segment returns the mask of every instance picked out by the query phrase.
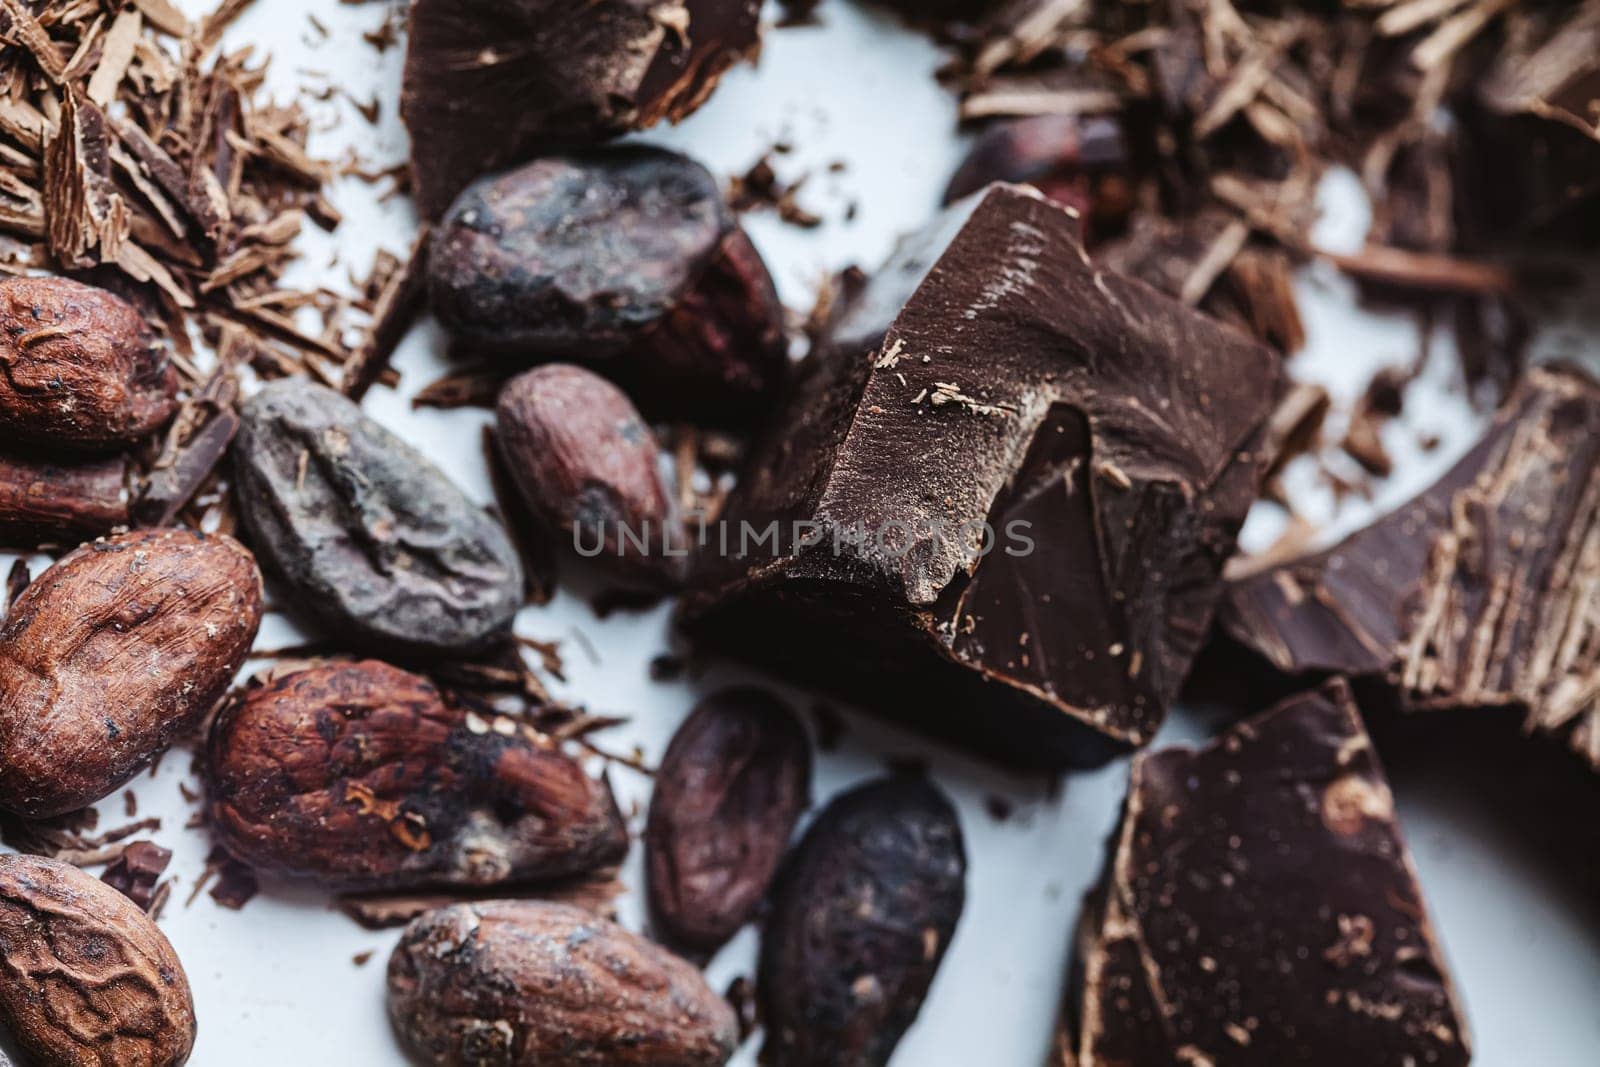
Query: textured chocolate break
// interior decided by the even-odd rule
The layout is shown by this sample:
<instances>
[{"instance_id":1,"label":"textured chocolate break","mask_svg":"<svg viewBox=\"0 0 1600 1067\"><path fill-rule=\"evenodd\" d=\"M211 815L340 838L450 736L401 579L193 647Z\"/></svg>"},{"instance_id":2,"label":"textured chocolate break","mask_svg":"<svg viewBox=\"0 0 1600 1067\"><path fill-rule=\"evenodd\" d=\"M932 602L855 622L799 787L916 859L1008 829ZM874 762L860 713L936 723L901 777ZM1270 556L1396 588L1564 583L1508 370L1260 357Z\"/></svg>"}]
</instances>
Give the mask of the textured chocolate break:
<instances>
[{"instance_id":1,"label":"textured chocolate break","mask_svg":"<svg viewBox=\"0 0 1600 1067\"><path fill-rule=\"evenodd\" d=\"M1083 251L1074 214L1029 189L996 184L952 209L931 231L908 243L841 313L797 375L784 411L728 504L726 552L719 543L703 553L681 615L691 636L1010 762L1039 766L1090 765L1151 739L1208 629L1220 587L1219 572L1256 490L1262 429L1279 395L1279 363L1273 353L1143 285L1098 268ZM979 557L971 550L985 520L994 532L992 551ZM772 534L777 544L739 544L745 530Z\"/></svg>"},{"instance_id":2,"label":"textured chocolate break","mask_svg":"<svg viewBox=\"0 0 1600 1067\"><path fill-rule=\"evenodd\" d=\"M1386 685L1408 710L1510 708L1526 713L1528 729L1561 738L1600 771L1600 384L1574 367L1534 368L1480 443L1434 486L1397 511L1322 553L1253 575L1232 586L1219 616L1224 632L1285 674L1310 677L1342 674Z\"/></svg>"},{"instance_id":3,"label":"textured chocolate break","mask_svg":"<svg viewBox=\"0 0 1600 1067\"><path fill-rule=\"evenodd\" d=\"M1081 1067L1279 1067L1286 1064L1379 1067L1455 1067L1470 1061L1469 1038L1394 814L1393 797L1346 685L1336 681L1241 724L1201 750L1169 749L1136 758L1121 826L1112 841L1105 881L1090 898L1080 926L1063 1039L1064 1062Z\"/></svg>"}]
</instances>

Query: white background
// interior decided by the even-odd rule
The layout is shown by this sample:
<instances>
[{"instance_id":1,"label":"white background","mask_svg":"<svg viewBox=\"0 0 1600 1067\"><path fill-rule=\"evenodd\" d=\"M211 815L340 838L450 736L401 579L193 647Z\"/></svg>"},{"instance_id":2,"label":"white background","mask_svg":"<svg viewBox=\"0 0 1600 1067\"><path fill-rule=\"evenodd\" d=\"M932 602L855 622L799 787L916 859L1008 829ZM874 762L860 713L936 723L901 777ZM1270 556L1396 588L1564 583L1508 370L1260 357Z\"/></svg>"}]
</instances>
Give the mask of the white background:
<instances>
[{"instance_id":1,"label":"white background","mask_svg":"<svg viewBox=\"0 0 1600 1067\"><path fill-rule=\"evenodd\" d=\"M1477 1062L1492 1067L1595 1067L1600 1051L1600 908L1579 889L1596 881L1572 869L1581 847L1592 862L1596 796L1586 783L1522 761L1519 745L1502 746L1496 761L1442 743L1438 752L1390 759L1405 825L1476 1032ZM823 28L770 29L759 70L735 70L705 108L680 127L644 138L690 151L722 176L741 172L777 140L792 142L795 153L774 159L782 177L813 174L800 199L828 221L806 233L763 215L747 220L791 308L808 308L819 279L846 264L876 265L897 235L925 222L961 152L952 99L932 78L942 58L929 42L841 0L827 0ZM1039 1064L1050 1040L1070 935L1082 891L1094 880L1126 779L1125 763L1072 777L1054 794L1040 781L1004 775L852 715L842 746L819 757L817 799L882 772L886 757L923 757L960 810L970 855L967 910L925 1009L895 1056L897 1067ZM239 914L218 908L206 895L184 906L209 844L203 831L182 829L192 811L177 790L192 773L187 754L175 753L133 785L144 813L166 817L156 840L174 850L178 887L162 921L194 983L201 1031L193 1063L203 1065L333 1064L375 1067L403 1062L383 1014L383 966L396 934L369 933L332 910L325 894L271 884ZM358 100L380 99L383 120L373 129L345 103L307 102L320 121L314 149L332 159L352 148L369 164L386 165L404 157L406 141L396 115L401 51L378 55L359 35L380 24L388 4L348 6L314 0L274 0L256 5L228 36L230 48L250 42L273 56L269 84L282 97L336 83ZM647 677L650 659L671 647L667 609L600 620L581 602L563 595L552 606L523 611L518 632L561 642L569 678L557 694L633 721L604 739L615 750L639 745L652 764L698 694L742 675L730 668L691 682L656 684ZM1299 286L1311 341L1294 365L1348 402L1361 392L1375 366L1412 361L1419 343L1411 318L1357 313L1348 282L1313 268ZM486 412L412 412L408 397L442 373L442 339L430 322L413 332L398 357L400 390L374 389L367 409L427 451L476 498L490 499L478 444ZM1386 437L1403 470L1374 503L1387 507L1426 482L1466 446L1481 422L1460 396L1442 341L1425 377L1426 402L1415 400ZM403 251L414 223L404 199L379 204L378 189L347 179L335 192L347 220L332 239L311 233L300 281L346 287L347 272L363 277L378 246ZM1347 249L1359 243L1365 212L1352 180L1334 176L1318 240ZM1289 478L1309 518L1355 524L1367 508L1335 509L1304 463ZM709 968L717 989L752 969L756 937L747 929ZM648 781L622 767L611 772L625 807L648 801ZM1179 710L1161 740L1164 745L1205 735L1207 722ZM1246 531L1257 548L1270 541L1282 516L1262 511ZM260 648L292 643L298 635L275 616L264 626ZM987 796L1005 796L1017 812L1001 823L984 810ZM123 823L120 795L104 804L102 827ZM1415 444L1423 431L1440 434L1444 445L1427 456ZM641 908L632 894L622 904L623 920L637 929ZM1549 343L1569 355L1580 345L1563 329ZM1439 720L1440 738L1456 737L1460 722ZM311 13L333 32L325 41L310 26ZM357 968L353 955L374 950L373 962ZM754 1063L755 1040L735 1062ZM785 689L803 711L811 698ZM626 878L637 885L637 848ZM209 5L187 0L192 15Z\"/></svg>"}]
</instances>

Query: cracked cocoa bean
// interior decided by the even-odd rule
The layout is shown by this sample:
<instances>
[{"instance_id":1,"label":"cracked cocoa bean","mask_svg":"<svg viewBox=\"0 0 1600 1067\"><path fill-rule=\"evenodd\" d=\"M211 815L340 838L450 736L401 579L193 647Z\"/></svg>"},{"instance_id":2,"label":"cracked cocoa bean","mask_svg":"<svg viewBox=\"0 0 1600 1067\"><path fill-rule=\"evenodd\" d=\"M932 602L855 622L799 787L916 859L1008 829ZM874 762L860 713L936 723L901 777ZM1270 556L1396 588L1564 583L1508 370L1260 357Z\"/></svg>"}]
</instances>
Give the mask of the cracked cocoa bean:
<instances>
[{"instance_id":1,"label":"cracked cocoa bean","mask_svg":"<svg viewBox=\"0 0 1600 1067\"><path fill-rule=\"evenodd\" d=\"M782 871L762 943L757 989L768 1033L762 1059L774 1067L883 1067L918 1014L952 936L964 905L965 857L961 828L949 803L931 784L915 779L892 779L863 786L834 800L811 827Z\"/></svg>"},{"instance_id":2,"label":"cracked cocoa bean","mask_svg":"<svg viewBox=\"0 0 1600 1067\"><path fill-rule=\"evenodd\" d=\"M573 906L539 901L497 901L446 907L421 916L408 927L389 961L388 1009L398 1034L420 1062L439 1067L528 1067L558 1063L568 1067L713 1067L726 1063L739 1043L735 1014L688 962L608 921Z\"/></svg>"},{"instance_id":3,"label":"cracked cocoa bean","mask_svg":"<svg viewBox=\"0 0 1600 1067\"><path fill-rule=\"evenodd\" d=\"M0 454L0 545L31 548L58 539L69 539L69 543L103 534L129 522L128 461L122 456L61 461L58 457L48 459L31 452Z\"/></svg>"},{"instance_id":4,"label":"cracked cocoa bean","mask_svg":"<svg viewBox=\"0 0 1600 1067\"><path fill-rule=\"evenodd\" d=\"M251 554L231 538L179 529L156 529L129 533L78 547L34 580L18 599L0 631L0 808L32 819L56 815L92 804L118 788L216 703L246 657L261 620L261 578Z\"/></svg>"},{"instance_id":5,"label":"cracked cocoa bean","mask_svg":"<svg viewBox=\"0 0 1600 1067\"><path fill-rule=\"evenodd\" d=\"M429 288L433 306L443 326L468 350L513 359L579 361L621 384L651 417L686 418L721 424L747 424L767 410L787 367L782 309L766 267L726 206L715 178L703 166L677 153L644 146L625 146L539 160L507 173L483 179L464 191L441 223L429 253Z\"/></svg>"},{"instance_id":6,"label":"cracked cocoa bean","mask_svg":"<svg viewBox=\"0 0 1600 1067\"><path fill-rule=\"evenodd\" d=\"M146 322L132 306L108 291L63 278L12 278L0 280L0 437L73 450L107 450L143 438L168 420L176 407L177 375Z\"/></svg>"},{"instance_id":7,"label":"cracked cocoa bean","mask_svg":"<svg viewBox=\"0 0 1600 1067\"><path fill-rule=\"evenodd\" d=\"M626 395L613 384L579 367L559 363L531 370L508 383L499 395L496 436L505 463L525 502L547 529L552 543L572 547L618 581L647 587L668 586L682 580L685 550L676 511L659 469L660 451L654 436Z\"/></svg>"},{"instance_id":8,"label":"cracked cocoa bean","mask_svg":"<svg viewBox=\"0 0 1600 1067\"><path fill-rule=\"evenodd\" d=\"M0 963L7 977L0 985L0 1021L38 1067L176 1067L188 1061L197 1028L189 983L171 944L145 913L112 888L75 867L51 859L13 854L0 856Z\"/></svg>"},{"instance_id":9,"label":"cracked cocoa bean","mask_svg":"<svg viewBox=\"0 0 1600 1067\"><path fill-rule=\"evenodd\" d=\"M808 798L811 756L806 732L783 703L762 690L742 688L717 693L703 701L682 725L668 747L657 773L645 836L647 890L655 924L669 942L708 955L720 948L754 915L765 896Z\"/></svg>"},{"instance_id":10,"label":"cracked cocoa bean","mask_svg":"<svg viewBox=\"0 0 1600 1067\"><path fill-rule=\"evenodd\" d=\"M267 385L245 404L233 451L239 510L254 548L288 582L299 605L348 642L385 654L434 655L478 651L507 634L522 597L523 580L519 556L504 530L428 460L335 391L304 379L284 379Z\"/></svg>"},{"instance_id":11,"label":"cracked cocoa bean","mask_svg":"<svg viewBox=\"0 0 1600 1067\"><path fill-rule=\"evenodd\" d=\"M619 863L628 848L627 833L608 783L593 778L540 734L506 717L484 715L453 705L429 680L377 661L321 664L252 686L217 717L208 741L206 776L210 825L222 846L252 867L341 889L489 886L512 881L539 881L581 873Z\"/></svg>"}]
</instances>

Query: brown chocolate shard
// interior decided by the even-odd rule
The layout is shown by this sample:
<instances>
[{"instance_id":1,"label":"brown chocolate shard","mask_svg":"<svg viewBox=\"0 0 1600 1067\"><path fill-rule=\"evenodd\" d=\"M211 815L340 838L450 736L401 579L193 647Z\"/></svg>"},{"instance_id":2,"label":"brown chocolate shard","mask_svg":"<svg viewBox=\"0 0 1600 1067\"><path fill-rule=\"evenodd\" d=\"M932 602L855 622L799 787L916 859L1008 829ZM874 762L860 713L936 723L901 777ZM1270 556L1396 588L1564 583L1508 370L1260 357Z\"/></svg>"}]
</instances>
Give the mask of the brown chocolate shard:
<instances>
[{"instance_id":1,"label":"brown chocolate shard","mask_svg":"<svg viewBox=\"0 0 1600 1067\"><path fill-rule=\"evenodd\" d=\"M1283 1064L1459 1067L1470 1060L1469 1036L1395 816L1391 791L1348 689L1338 681L1285 702L1199 750L1169 749L1136 758L1121 826L1111 843L1105 881L1091 896L1080 926L1063 1045L1076 1053L1078 1067L1194 1067L1278 1067Z\"/></svg>"},{"instance_id":2,"label":"brown chocolate shard","mask_svg":"<svg viewBox=\"0 0 1600 1067\"><path fill-rule=\"evenodd\" d=\"M1088 764L1150 740L1211 619L1223 563L1256 490L1263 427L1278 400L1279 361L1273 353L1137 283L1096 267L1083 251L1072 214L1029 189L993 185L906 246L841 315L799 373L785 410L727 505L728 550L704 552L681 618L703 643L828 686L900 720L1010 762L1048 766ZM989 524L989 553L974 551Z\"/></svg>"},{"instance_id":3,"label":"brown chocolate shard","mask_svg":"<svg viewBox=\"0 0 1600 1067\"><path fill-rule=\"evenodd\" d=\"M556 147L593 144L667 120L677 122L701 106L730 65L758 54L760 0L418 0L412 6L401 108L414 144L412 167L419 206L425 218L436 219L469 182L481 175Z\"/></svg>"},{"instance_id":4,"label":"brown chocolate shard","mask_svg":"<svg viewBox=\"0 0 1600 1067\"><path fill-rule=\"evenodd\" d=\"M1535 368L1478 445L1433 487L1393 513L1325 552L1259 573L1232 586L1219 615L1224 633L1281 672L1301 678L1341 674L1377 682L1391 689L1409 710L1513 708L1527 715L1527 728L1562 739L1600 770L1600 418L1600 384L1574 367Z\"/></svg>"}]
</instances>

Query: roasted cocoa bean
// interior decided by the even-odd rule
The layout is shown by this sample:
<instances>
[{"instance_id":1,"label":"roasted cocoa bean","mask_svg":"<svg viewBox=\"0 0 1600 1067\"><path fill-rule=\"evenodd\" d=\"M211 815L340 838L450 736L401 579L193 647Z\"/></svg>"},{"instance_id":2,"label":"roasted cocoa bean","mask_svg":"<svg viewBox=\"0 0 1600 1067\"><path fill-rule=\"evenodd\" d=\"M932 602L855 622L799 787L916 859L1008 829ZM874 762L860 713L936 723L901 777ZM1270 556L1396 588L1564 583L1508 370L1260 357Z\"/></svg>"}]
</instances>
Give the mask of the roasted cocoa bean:
<instances>
[{"instance_id":1,"label":"roasted cocoa bean","mask_svg":"<svg viewBox=\"0 0 1600 1067\"><path fill-rule=\"evenodd\" d=\"M128 462L125 457L93 458L61 462L31 453L0 453L0 544L30 548L60 539L74 544L86 537L99 536L129 522Z\"/></svg>"},{"instance_id":2,"label":"roasted cocoa bean","mask_svg":"<svg viewBox=\"0 0 1600 1067\"><path fill-rule=\"evenodd\" d=\"M134 532L81 546L40 575L19 597L0 632L0 809L35 818L60 814L91 804L120 786L214 705L246 657L261 620L261 577L250 554L232 538L177 528Z\"/></svg>"},{"instance_id":3,"label":"roasted cocoa bean","mask_svg":"<svg viewBox=\"0 0 1600 1067\"><path fill-rule=\"evenodd\" d=\"M304 379L284 379L265 386L245 404L233 451L239 510L253 545L266 561L288 581L299 605L347 641L379 652L427 655L479 650L505 635L521 602L523 579L517 552L502 528L424 457L335 391Z\"/></svg>"},{"instance_id":4,"label":"roasted cocoa bean","mask_svg":"<svg viewBox=\"0 0 1600 1067\"><path fill-rule=\"evenodd\" d=\"M548 150L552 144L588 145L667 120L676 122L696 110L709 96L728 67L759 52L761 0L445 0L417 0L412 5L400 111L412 137L412 174L422 215L434 220L470 180Z\"/></svg>"},{"instance_id":5,"label":"roasted cocoa bean","mask_svg":"<svg viewBox=\"0 0 1600 1067\"><path fill-rule=\"evenodd\" d=\"M811 756L806 732L783 703L762 690L743 688L716 693L701 703L675 734L658 768L645 836L647 890L655 924L668 941L699 953L712 954L752 918L764 898L808 798Z\"/></svg>"},{"instance_id":6,"label":"roasted cocoa bean","mask_svg":"<svg viewBox=\"0 0 1600 1067\"><path fill-rule=\"evenodd\" d=\"M7 977L0 984L0 1021L39 1067L177 1067L188 1060L197 1030L188 978L169 942L146 914L114 889L73 866L46 858L14 854L0 856L0 963Z\"/></svg>"},{"instance_id":7,"label":"roasted cocoa bean","mask_svg":"<svg viewBox=\"0 0 1600 1067\"><path fill-rule=\"evenodd\" d=\"M76 450L103 450L143 438L171 417L176 403L177 375L150 329L135 308L110 292L64 278L11 278L0 280L0 437Z\"/></svg>"},{"instance_id":8,"label":"roasted cocoa bean","mask_svg":"<svg viewBox=\"0 0 1600 1067\"><path fill-rule=\"evenodd\" d=\"M923 780L898 778L866 785L836 798L814 822L781 873L761 947L757 989L768 1034L762 1060L777 1067L883 1067L919 1011L952 936L964 905L965 859L963 839L955 813L941 793Z\"/></svg>"},{"instance_id":9,"label":"roasted cocoa bean","mask_svg":"<svg viewBox=\"0 0 1600 1067\"><path fill-rule=\"evenodd\" d=\"M429 288L434 309L447 330L471 352L540 361L580 361L620 383L652 417L688 418L725 424L747 423L765 411L787 368L782 310L766 267L723 202L717 182L702 165L675 153L639 145L543 159L501 175L482 179L464 192L440 224L429 255Z\"/></svg>"},{"instance_id":10,"label":"roasted cocoa bean","mask_svg":"<svg viewBox=\"0 0 1600 1067\"><path fill-rule=\"evenodd\" d=\"M551 1063L570 1067L713 1067L727 1062L739 1042L734 1012L687 962L610 922L570 905L536 901L496 901L446 907L420 917L408 927L389 961L388 1010L399 1035L420 1062L439 1067L532 1067Z\"/></svg>"},{"instance_id":11,"label":"roasted cocoa bean","mask_svg":"<svg viewBox=\"0 0 1600 1067\"><path fill-rule=\"evenodd\" d=\"M553 543L574 548L612 576L630 584L653 586L672 584L682 579L685 548L675 508L659 470L660 451L654 436L626 395L613 384L579 367L559 363L531 370L505 385L497 409L497 439L507 467L526 504L544 524Z\"/></svg>"},{"instance_id":12,"label":"roasted cocoa bean","mask_svg":"<svg viewBox=\"0 0 1600 1067\"><path fill-rule=\"evenodd\" d=\"M978 137L945 191L945 204L959 200L997 181L1032 185L1048 197L1077 211L1085 229L1085 244L1091 246L1124 230L1133 207L1135 192L1131 178L1132 163L1119 120L1108 116L1045 115L1001 121L990 126Z\"/></svg>"},{"instance_id":13,"label":"roasted cocoa bean","mask_svg":"<svg viewBox=\"0 0 1600 1067\"><path fill-rule=\"evenodd\" d=\"M377 661L323 664L253 685L218 716L209 738L206 773L210 825L227 851L258 869L345 889L488 885L559 878L618 863L627 851L628 837L608 783L592 778L546 739L509 718L481 715L449 703L429 680Z\"/></svg>"}]
</instances>

